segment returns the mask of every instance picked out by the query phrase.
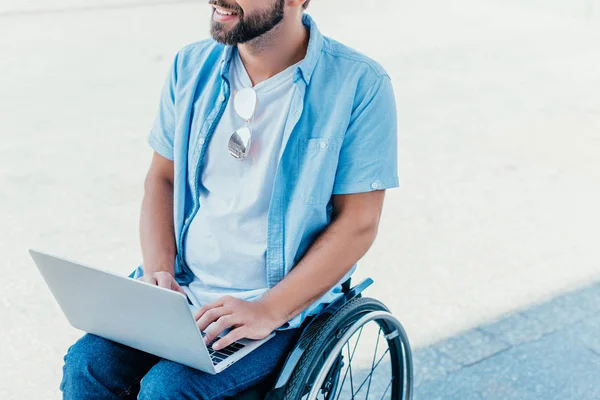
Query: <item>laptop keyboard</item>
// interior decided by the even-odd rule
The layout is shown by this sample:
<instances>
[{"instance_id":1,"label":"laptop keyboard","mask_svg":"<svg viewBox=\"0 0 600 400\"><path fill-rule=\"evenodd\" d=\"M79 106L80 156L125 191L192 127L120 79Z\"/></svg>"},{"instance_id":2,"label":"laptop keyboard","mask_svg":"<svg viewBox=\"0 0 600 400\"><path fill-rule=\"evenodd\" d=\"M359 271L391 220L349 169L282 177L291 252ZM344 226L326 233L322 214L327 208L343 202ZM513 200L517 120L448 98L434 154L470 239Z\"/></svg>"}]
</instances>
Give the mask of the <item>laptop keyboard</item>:
<instances>
[{"instance_id":1,"label":"laptop keyboard","mask_svg":"<svg viewBox=\"0 0 600 400\"><path fill-rule=\"evenodd\" d=\"M221 338L219 336L206 345L212 360L213 365L217 365L225 359L241 349L246 345L236 342L231 344L224 348L217 350L212 349L212 344ZM202 332L202 336L206 336L204 332Z\"/></svg>"}]
</instances>

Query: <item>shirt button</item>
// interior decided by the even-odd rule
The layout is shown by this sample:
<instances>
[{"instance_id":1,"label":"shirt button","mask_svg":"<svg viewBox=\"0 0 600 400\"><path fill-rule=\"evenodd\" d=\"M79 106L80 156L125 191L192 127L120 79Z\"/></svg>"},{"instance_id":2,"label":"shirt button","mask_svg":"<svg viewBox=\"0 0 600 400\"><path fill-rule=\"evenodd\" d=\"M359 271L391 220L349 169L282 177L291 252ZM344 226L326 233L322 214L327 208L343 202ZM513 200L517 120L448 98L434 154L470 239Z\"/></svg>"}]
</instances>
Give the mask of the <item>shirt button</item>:
<instances>
[{"instance_id":1,"label":"shirt button","mask_svg":"<svg viewBox=\"0 0 600 400\"><path fill-rule=\"evenodd\" d=\"M204 144L205 139L203 138L205 137L200 137L198 141L200 145Z\"/></svg>"},{"instance_id":2,"label":"shirt button","mask_svg":"<svg viewBox=\"0 0 600 400\"><path fill-rule=\"evenodd\" d=\"M320 144L320 148L323 149L325 149L327 145L325 141L322 141Z\"/></svg>"},{"instance_id":3,"label":"shirt button","mask_svg":"<svg viewBox=\"0 0 600 400\"><path fill-rule=\"evenodd\" d=\"M378 189L380 186L378 182L374 182L371 184L371 188L374 189Z\"/></svg>"},{"instance_id":4,"label":"shirt button","mask_svg":"<svg viewBox=\"0 0 600 400\"><path fill-rule=\"evenodd\" d=\"M225 97L224 95L220 95L219 100L220 102L224 102L225 101Z\"/></svg>"}]
</instances>

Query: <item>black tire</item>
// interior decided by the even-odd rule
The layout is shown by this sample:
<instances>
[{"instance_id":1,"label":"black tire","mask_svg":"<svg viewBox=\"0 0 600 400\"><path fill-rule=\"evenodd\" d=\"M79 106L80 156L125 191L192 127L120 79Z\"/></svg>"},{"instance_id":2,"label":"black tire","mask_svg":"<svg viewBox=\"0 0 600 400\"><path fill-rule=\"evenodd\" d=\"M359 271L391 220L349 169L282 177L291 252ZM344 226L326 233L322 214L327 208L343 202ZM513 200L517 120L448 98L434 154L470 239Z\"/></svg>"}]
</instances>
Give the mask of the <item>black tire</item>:
<instances>
[{"instance_id":1,"label":"black tire","mask_svg":"<svg viewBox=\"0 0 600 400\"><path fill-rule=\"evenodd\" d=\"M388 308L378 300L366 297L357 297L349 301L327 320L318 330L306 351L302 356L287 385L284 396L284 400L299 400L308 393L325 360L345 330L351 326L354 322L367 313L375 311L382 311L389 312ZM392 375L399 378L393 380L391 387L392 400L402 400L404 377L403 353L402 346L399 336L387 341L390 352L390 359L398 362L392 362ZM390 333L390 327L383 321L376 320L381 325L383 334Z\"/></svg>"}]
</instances>

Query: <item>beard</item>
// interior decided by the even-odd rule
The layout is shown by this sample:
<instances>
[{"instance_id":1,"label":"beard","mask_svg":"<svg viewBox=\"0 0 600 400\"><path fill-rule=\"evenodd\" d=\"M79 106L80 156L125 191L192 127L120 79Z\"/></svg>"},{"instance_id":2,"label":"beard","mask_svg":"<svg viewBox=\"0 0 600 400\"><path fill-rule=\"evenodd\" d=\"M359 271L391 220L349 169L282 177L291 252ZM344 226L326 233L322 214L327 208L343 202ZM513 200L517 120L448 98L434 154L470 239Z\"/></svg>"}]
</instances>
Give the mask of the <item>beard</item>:
<instances>
[{"instance_id":1,"label":"beard","mask_svg":"<svg viewBox=\"0 0 600 400\"><path fill-rule=\"evenodd\" d=\"M227 30L226 25L220 22L211 20L211 27L210 32L212 36L216 41L226 45L235 45L247 42L256 38L270 31L282 21L284 16L284 8L285 0L276 0L275 4L269 9L256 11L250 14L245 15L243 11L237 4L231 5L223 0L210 0L209 4L219 6L234 11L238 17L238 21L231 29Z\"/></svg>"}]
</instances>

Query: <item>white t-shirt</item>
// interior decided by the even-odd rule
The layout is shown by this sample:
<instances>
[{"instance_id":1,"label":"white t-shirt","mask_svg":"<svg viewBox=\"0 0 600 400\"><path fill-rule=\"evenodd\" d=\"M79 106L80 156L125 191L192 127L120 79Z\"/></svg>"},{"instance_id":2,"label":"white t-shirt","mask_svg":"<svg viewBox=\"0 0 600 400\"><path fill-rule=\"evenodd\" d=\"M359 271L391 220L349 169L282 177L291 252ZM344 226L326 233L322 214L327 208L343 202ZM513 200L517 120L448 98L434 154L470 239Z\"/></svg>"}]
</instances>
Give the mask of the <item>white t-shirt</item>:
<instances>
[{"instance_id":1,"label":"white t-shirt","mask_svg":"<svg viewBox=\"0 0 600 400\"><path fill-rule=\"evenodd\" d=\"M185 237L185 259L194 274L194 280L189 286L190 297L196 305L202 305L226 295L230 295L247 300L256 299L268 291L266 263L267 235L267 217L276 171L280 156L285 123L295 87L293 77L297 64L254 86L258 100L254 118L251 122L252 138L249 152L243 160L237 160L229 154L228 141L233 132L245 125L245 121L237 115L233 107L234 92L253 85L235 48L230 69L231 96L224 112L208 145L199 191L201 205L190 225Z\"/></svg>"}]
</instances>

